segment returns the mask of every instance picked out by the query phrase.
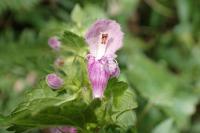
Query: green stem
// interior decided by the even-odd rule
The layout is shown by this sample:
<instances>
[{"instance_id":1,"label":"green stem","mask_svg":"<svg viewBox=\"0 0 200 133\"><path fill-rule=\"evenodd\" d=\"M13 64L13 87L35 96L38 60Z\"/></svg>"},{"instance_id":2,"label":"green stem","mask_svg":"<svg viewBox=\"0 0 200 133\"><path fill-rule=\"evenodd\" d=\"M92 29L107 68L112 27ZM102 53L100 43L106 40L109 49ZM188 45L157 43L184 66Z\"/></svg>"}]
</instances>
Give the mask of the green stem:
<instances>
[{"instance_id":1,"label":"green stem","mask_svg":"<svg viewBox=\"0 0 200 133\"><path fill-rule=\"evenodd\" d=\"M143 110L139 116L138 115L138 119L136 124L137 128L138 126L142 121L145 116L149 111L152 107L153 105L153 103L152 102L148 102L145 106Z\"/></svg>"}]
</instances>

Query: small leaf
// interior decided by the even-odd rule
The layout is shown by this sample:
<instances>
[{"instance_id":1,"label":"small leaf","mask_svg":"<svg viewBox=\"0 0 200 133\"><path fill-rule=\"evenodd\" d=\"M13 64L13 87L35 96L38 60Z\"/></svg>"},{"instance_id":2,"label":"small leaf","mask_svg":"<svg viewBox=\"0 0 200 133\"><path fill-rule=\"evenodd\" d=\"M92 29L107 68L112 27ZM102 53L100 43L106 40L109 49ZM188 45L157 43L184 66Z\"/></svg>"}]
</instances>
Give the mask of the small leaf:
<instances>
[{"instance_id":1,"label":"small leaf","mask_svg":"<svg viewBox=\"0 0 200 133\"><path fill-rule=\"evenodd\" d=\"M70 51L75 55L79 55L79 53L81 57L81 55L83 56L85 50L86 53L86 46L87 46L83 38L69 31L65 31L61 39L64 44L63 46L66 53L66 51Z\"/></svg>"},{"instance_id":2,"label":"small leaf","mask_svg":"<svg viewBox=\"0 0 200 133\"><path fill-rule=\"evenodd\" d=\"M80 6L81 5L76 4L78 5L75 5L74 9L72 10L71 17L74 22L78 24L76 25L80 25L79 26L83 23L82 22L85 18L84 13Z\"/></svg>"},{"instance_id":3,"label":"small leaf","mask_svg":"<svg viewBox=\"0 0 200 133\"><path fill-rule=\"evenodd\" d=\"M123 95L116 97L114 97L113 104L113 109L114 113L116 111L120 111L131 110L137 107L137 104L135 95L133 91L129 89L127 89L123 94Z\"/></svg>"},{"instance_id":4,"label":"small leaf","mask_svg":"<svg viewBox=\"0 0 200 133\"><path fill-rule=\"evenodd\" d=\"M128 84L122 81L118 81L116 78L112 78L114 79L109 80L109 82L105 92L105 96L110 99L109 100L112 110L111 116L113 121L119 126L123 128L123 130L127 130L130 126L136 125L135 124L136 119L135 114L133 111L133 109L137 107L137 103L136 101L134 92L132 90L128 89Z\"/></svg>"},{"instance_id":5,"label":"small leaf","mask_svg":"<svg viewBox=\"0 0 200 133\"><path fill-rule=\"evenodd\" d=\"M127 111L126 111L121 114L117 117L117 123L120 127L121 126L125 128L128 128L135 125L136 121L136 114L131 110Z\"/></svg>"},{"instance_id":6,"label":"small leaf","mask_svg":"<svg viewBox=\"0 0 200 133\"><path fill-rule=\"evenodd\" d=\"M116 97L123 94L123 93L128 87L127 83L123 82L124 81L119 81L115 78L113 78L109 80L107 87L105 91L105 96L107 97L111 97L111 96L115 97L116 95Z\"/></svg>"}]
</instances>

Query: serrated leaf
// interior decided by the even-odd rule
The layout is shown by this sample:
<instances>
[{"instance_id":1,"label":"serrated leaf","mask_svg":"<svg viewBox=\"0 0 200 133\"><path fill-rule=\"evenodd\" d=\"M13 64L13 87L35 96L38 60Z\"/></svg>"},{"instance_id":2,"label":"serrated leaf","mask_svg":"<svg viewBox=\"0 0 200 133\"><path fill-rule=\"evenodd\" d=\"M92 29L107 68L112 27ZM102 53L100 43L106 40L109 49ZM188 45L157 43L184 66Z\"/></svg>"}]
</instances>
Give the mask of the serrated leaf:
<instances>
[{"instance_id":1,"label":"serrated leaf","mask_svg":"<svg viewBox=\"0 0 200 133\"><path fill-rule=\"evenodd\" d=\"M120 111L130 109L136 108L137 106L136 99L135 101L135 96L134 92L132 92L129 88L128 90L128 86L127 83L123 82L124 81L119 81L115 78L114 78L110 80L109 79L108 85L105 91L105 96L111 98L112 96L113 100L113 110L116 111Z\"/></svg>"},{"instance_id":2,"label":"serrated leaf","mask_svg":"<svg viewBox=\"0 0 200 133\"><path fill-rule=\"evenodd\" d=\"M44 90L50 90L50 88L44 88L42 89L36 89L31 91L26 95L30 98L28 99L25 98L25 101L20 104L6 119L8 120L7 125L13 124L11 125L14 125L10 127L9 130L15 130L19 132L20 132L27 129L34 128L41 128L53 126L66 125L72 125L76 127L82 128L87 122L94 122L96 118L96 117L91 109L88 110L88 106L84 101L80 100L77 99L78 94L72 95L65 95L65 97L60 97L51 94L49 95L47 91L41 91ZM90 115L90 118L88 118L88 115ZM45 95L42 93L45 92ZM56 95L56 92L52 92L55 93Z\"/></svg>"},{"instance_id":3,"label":"serrated leaf","mask_svg":"<svg viewBox=\"0 0 200 133\"><path fill-rule=\"evenodd\" d=\"M94 99L90 104L86 104L83 99L77 96L80 96L78 92L73 95L69 95L59 96L56 91L52 91L47 85L41 85L41 89L35 89L26 93L27 97L23 99L26 100L23 102L7 117L8 123L7 125L13 125L8 128L9 131L23 132L29 129L38 128L43 128L55 126L65 125L69 125L77 127L78 129L85 128L86 125L90 123L98 124L98 120L100 120L105 112L99 111L100 114L96 114L96 109L100 108L102 104L104 109L106 102L104 104L98 99ZM117 101L112 101L118 104L114 105L113 103L113 112L117 115L114 121L115 125L122 121L126 121L125 117L133 113L132 109L136 107L134 100L130 100L134 97L134 93L127 89L127 84L123 82L120 82L116 79L112 79L110 85L110 89L118 89L123 92L120 95L119 92L113 93L112 97L115 96ZM128 123L123 125L125 127L129 127L131 121L135 123L131 117ZM102 123L105 125L110 123L108 120L107 123Z\"/></svg>"},{"instance_id":4,"label":"serrated leaf","mask_svg":"<svg viewBox=\"0 0 200 133\"><path fill-rule=\"evenodd\" d=\"M134 92L132 90L128 89L122 94L123 95L117 97L117 95L114 99L113 104L113 110L114 112L117 111L131 110L137 107L137 104Z\"/></svg>"},{"instance_id":5,"label":"serrated leaf","mask_svg":"<svg viewBox=\"0 0 200 133\"><path fill-rule=\"evenodd\" d=\"M61 39L63 43L63 46L61 47L65 47L63 49L65 52L69 51L73 53L73 55L76 55L80 56L85 57L86 51L87 50L86 46L87 46L83 38L69 31L65 31Z\"/></svg>"},{"instance_id":6,"label":"serrated leaf","mask_svg":"<svg viewBox=\"0 0 200 133\"><path fill-rule=\"evenodd\" d=\"M115 97L116 95L116 97L122 95L123 93L128 87L127 83L123 82L124 81L119 81L115 78L113 78L109 80L107 87L105 91L105 96L107 97L111 97L111 96Z\"/></svg>"},{"instance_id":7,"label":"serrated leaf","mask_svg":"<svg viewBox=\"0 0 200 133\"><path fill-rule=\"evenodd\" d=\"M117 120L117 124L125 128L128 128L135 125L136 121L136 114L131 110L127 111L126 111L121 114L118 116L116 122Z\"/></svg>"},{"instance_id":8,"label":"serrated leaf","mask_svg":"<svg viewBox=\"0 0 200 133\"><path fill-rule=\"evenodd\" d=\"M137 103L136 101L134 92L132 90L128 89L128 84L122 81L118 81L116 78L112 78L114 79L109 80L108 85L105 92L105 96L109 98L110 98L110 100L112 108L112 114L111 116L113 121L119 126L125 128L122 130L127 130L128 128L129 127L134 125L136 120L135 113L134 115L133 109L137 107Z\"/></svg>"},{"instance_id":9,"label":"serrated leaf","mask_svg":"<svg viewBox=\"0 0 200 133\"><path fill-rule=\"evenodd\" d=\"M114 78L110 80L109 79L108 85L105 91L105 96L111 99L112 99L112 104L114 113L115 111L120 111L129 110L133 109L137 107L137 105L134 92L129 89L128 90L128 86L127 83L123 82L124 81L119 81L115 78Z\"/></svg>"}]
</instances>

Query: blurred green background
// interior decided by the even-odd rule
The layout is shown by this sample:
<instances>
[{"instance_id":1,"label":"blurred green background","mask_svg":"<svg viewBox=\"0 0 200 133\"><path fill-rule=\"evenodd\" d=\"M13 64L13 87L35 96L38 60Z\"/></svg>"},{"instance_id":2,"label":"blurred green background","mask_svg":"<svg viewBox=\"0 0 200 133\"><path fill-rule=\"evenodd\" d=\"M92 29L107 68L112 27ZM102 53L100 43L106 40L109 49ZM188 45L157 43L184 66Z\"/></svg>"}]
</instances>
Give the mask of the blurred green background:
<instances>
[{"instance_id":1,"label":"blurred green background","mask_svg":"<svg viewBox=\"0 0 200 133\"><path fill-rule=\"evenodd\" d=\"M55 58L55 54L47 44L48 38L55 35L60 35L64 30L68 30L80 35L84 35L85 30L98 18L108 18L116 20L120 23L125 34L124 43L124 47L118 52L118 58L121 70L121 74L120 78L127 81L137 94L138 107L136 110L137 120L136 129L138 133L200 133L200 0L1 0L0 3L0 112L5 115L10 113L19 102L25 90L33 88L48 72ZM7 131L0 129L0 133L7 133Z\"/></svg>"}]
</instances>

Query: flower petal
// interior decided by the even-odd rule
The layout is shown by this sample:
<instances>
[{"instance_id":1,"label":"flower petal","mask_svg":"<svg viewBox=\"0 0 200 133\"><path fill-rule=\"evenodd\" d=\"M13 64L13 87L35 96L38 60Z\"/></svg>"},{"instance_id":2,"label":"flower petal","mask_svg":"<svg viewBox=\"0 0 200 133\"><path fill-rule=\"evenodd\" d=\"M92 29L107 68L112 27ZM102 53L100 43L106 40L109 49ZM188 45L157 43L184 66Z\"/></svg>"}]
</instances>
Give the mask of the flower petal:
<instances>
[{"instance_id":1,"label":"flower petal","mask_svg":"<svg viewBox=\"0 0 200 133\"><path fill-rule=\"evenodd\" d=\"M118 49L122 47L123 33L121 30L120 25L115 21L111 20L101 19L102 20L98 20L90 27L85 36L86 42L88 43L90 51L90 55L91 53L95 57L98 51L98 46L100 42L100 36L103 32L104 33L108 34L108 37L106 49L104 55L105 56L113 56Z\"/></svg>"},{"instance_id":2,"label":"flower petal","mask_svg":"<svg viewBox=\"0 0 200 133\"><path fill-rule=\"evenodd\" d=\"M93 97L96 98L102 98L104 93L105 88L106 88L109 77L109 75L106 71L104 65L98 60L93 60L93 63L90 62L91 58L89 58L88 65L89 78L91 82L93 90Z\"/></svg>"},{"instance_id":3,"label":"flower petal","mask_svg":"<svg viewBox=\"0 0 200 133\"><path fill-rule=\"evenodd\" d=\"M107 61L105 66L107 67L105 68L107 72L107 74L108 72L110 76L113 77L118 77L120 73L120 71L117 61L113 58L107 58Z\"/></svg>"}]
</instances>

